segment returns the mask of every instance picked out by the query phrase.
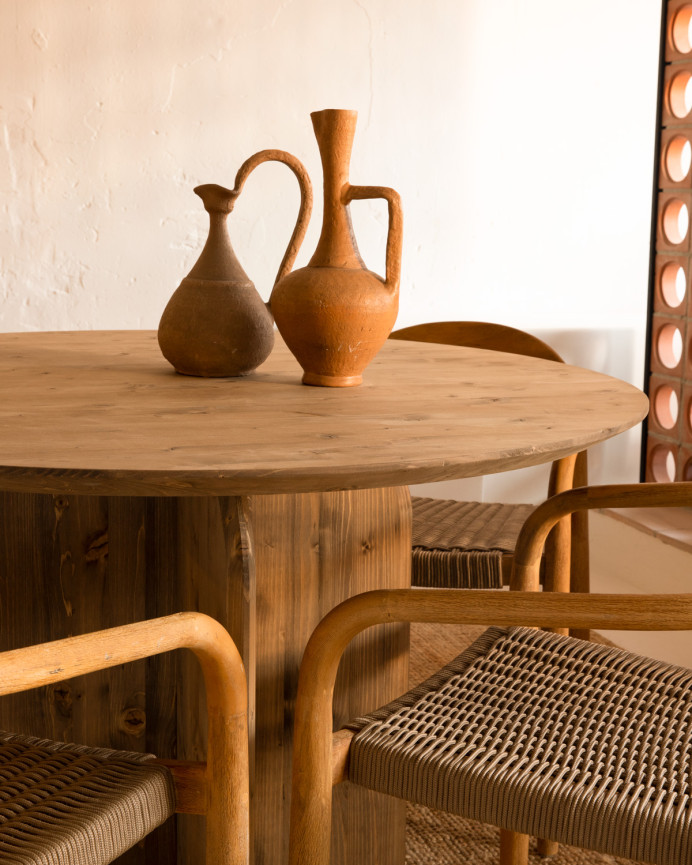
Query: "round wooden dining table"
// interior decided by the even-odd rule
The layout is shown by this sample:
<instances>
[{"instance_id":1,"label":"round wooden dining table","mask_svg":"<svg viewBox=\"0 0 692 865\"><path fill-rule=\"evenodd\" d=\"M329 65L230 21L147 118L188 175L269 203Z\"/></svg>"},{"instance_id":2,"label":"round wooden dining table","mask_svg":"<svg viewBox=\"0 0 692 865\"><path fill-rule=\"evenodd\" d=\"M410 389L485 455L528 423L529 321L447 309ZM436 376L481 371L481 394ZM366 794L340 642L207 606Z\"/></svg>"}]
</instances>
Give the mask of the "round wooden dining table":
<instances>
[{"instance_id":1,"label":"round wooden dining table","mask_svg":"<svg viewBox=\"0 0 692 865\"><path fill-rule=\"evenodd\" d=\"M254 859L263 865L286 862L293 704L299 663L307 638L321 617L344 598L367 589L410 585L411 514L408 484L483 475L546 462L583 449L632 427L646 416L648 401L640 391L622 381L569 365L476 349L389 340L367 370L361 387L336 389L301 386L301 369L280 340L268 360L255 373L239 378L210 379L177 375L160 354L154 331L29 333L0 334L0 648L5 649L188 609L205 611L226 625L245 658L250 690ZM192 660L167 656L0 701L0 727L34 735L201 760L206 746L199 677ZM368 633L354 643L341 666L336 702L337 724L396 696L407 686L408 629L391 624ZM404 837L404 804L346 784L336 797L333 863L402 865ZM176 844L182 858L198 838L200 817L181 817L177 829L169 821L148 849L131 851L122 862L170 862Z\"/></svg>"}]
</instances>

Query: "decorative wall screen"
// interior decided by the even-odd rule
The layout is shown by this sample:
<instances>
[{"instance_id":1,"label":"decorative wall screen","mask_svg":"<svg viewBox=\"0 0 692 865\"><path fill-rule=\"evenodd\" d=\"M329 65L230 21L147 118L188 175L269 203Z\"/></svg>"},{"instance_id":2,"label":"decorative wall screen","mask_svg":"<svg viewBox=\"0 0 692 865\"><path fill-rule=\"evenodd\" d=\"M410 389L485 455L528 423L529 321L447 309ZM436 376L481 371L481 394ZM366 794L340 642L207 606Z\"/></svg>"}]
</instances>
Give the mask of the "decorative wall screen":
<instances>
[{"instance_id":1,"label":"decorative wall screen","mask_svg":"<svg viewBox=\"0 0 692 865\"><path fill-rule=\"evenodd\" d=\"M649 390L651 409L648 421L645 454L645 481L692 480L692 278L692 251L690 218L692 213L692 3L687 0L668 0L665 10L665 44L663 52L663 73L658 132L658 166L653 298L650 327Z\"/></svg>"}]
</instances>

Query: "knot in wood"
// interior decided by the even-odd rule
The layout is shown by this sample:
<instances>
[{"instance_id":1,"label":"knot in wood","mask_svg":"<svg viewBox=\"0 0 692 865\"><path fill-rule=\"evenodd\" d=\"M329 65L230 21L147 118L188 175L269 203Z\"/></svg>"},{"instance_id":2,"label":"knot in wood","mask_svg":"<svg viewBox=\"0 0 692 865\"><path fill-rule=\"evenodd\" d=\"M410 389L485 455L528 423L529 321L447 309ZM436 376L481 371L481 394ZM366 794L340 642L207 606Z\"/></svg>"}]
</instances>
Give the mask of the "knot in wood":
<instances>
[{"instance_id":1,"label":"knot in wood","mask_svg":"<svg viewBox=\"0 0 692 865\"><path fill-rule=\"evenodd\" d=\"M56 708L60 715L66 717L70 717L73 700L72 690L68 684L64 682L56 685L53 689L53 697Z\"/></svg>"},{"instance_id":2,"label":"knot in wood","mask_svg":"<svg viewBox=\"0 0 692 865\"><path fill-rule=\"evenodd\" d=\"M139 738L144 734L146 727L146 715L143 709L132 707L124 710L120 713L118 724L118 729L128 735Z\"/></svg>"},{"instance_id":3,"label":"knot in wood","mask_svg":"<svg viewBox=\"0 0 692 865\"><path fill-rule=\"evenodd\" d=\"M108 555L108 532L104 531L99 533L88 540L85 552L85 559L88 563L106 559Z\"/></svg>"}]
</instances>

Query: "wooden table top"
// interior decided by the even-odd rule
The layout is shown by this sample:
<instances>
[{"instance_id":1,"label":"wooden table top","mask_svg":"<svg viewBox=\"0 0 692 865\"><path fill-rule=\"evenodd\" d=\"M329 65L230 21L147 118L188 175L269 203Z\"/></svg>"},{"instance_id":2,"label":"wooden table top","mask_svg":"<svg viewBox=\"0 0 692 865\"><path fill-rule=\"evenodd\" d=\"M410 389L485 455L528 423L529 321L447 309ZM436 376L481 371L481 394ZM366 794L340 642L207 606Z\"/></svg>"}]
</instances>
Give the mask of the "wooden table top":
<instances>
[{"instance_id":1,"label":"wooden table top","mask_svg":"<svg viewBox=\"0 0 692 865\"><path fill-rule=\"evenodd\" d=\"M642 391L614 378L562 364L482 350L389 340L365 373L364 385L352 389L301 386L301 369L279 339L271 356L255 373L243 378L207 379L177 375L159 352L155 331L0 334L0 489L34 492L123 495L212 495L299 492L380 487L482 475L545 462L606 439L638 423L647 414L648 402Z\"/></svg>"}]
</instances>

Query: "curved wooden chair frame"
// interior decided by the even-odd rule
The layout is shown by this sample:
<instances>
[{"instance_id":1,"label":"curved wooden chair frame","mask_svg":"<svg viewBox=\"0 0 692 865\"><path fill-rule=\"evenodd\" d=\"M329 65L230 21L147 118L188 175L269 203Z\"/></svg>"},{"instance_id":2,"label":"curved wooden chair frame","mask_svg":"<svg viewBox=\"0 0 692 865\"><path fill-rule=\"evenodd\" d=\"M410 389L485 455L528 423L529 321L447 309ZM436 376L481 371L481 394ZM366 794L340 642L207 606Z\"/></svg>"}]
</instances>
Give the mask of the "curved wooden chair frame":
<instances>
[{"instance_id":1,"label":"curved wooden chair frame","mask_svg":"<svg viewBox=\"0 0 692 865\"><path fill-rule=\"evenodd\" d=\"M445 321L420 324L394 331L390 339L463 346L515 354L563 363L562 357L546 343L533 335L515 328L495 323L470 321ZM556 525L546 548L546 563L545 578L546 588L551 591L568 591L585 593L589 590L588 518L585 512L579 511ZM554 461L551 468L547 495L551 497L574 486L582 486L588 484L587 453L583 452ZM503 560L503 576L509 577L512 566L512 555L504 555ZM588 634L574 632L575 636L588 638Z\"/></svg>"},{"instance_id":2,"label":"curved wooden chair frame","mask_svg":"<svg viewBox=\"0 0 692 865\"><path fill-rule=\"evenodd\" d=\"M206 862L215 865L248 865L249 845L248 741L247 724L247 685L241 658L230 636L218 622L201 613L183 613L0 653L0 695L16 693L181 648L192 650L200 662L205 682L208 714L208 747L206 764L160 760L171 771L176 794L176 811L206 815Z\"/></svg>"},{"instance_id":3,"label":"curved wooden chair frame","mask_svg":"<svg viewBox=\"0 0 692 865\"><path fill-rule=\"evenodd\" d=\"M319 625L308 643L301 667L296 708L290 851L290 865L329 865L332 786L348 779L348 753L353 734L349 729L332 733L332 693L339 660L348 643L365 628L387 622L424 622L508 625L550 628L597 628L629 630L692 630L692 594L662 595L573 595L538 592L541 554L549 532L560 520L580 510L607 507L692 507L692 482L686 483L620 485L573 489L556 496L538 507L524 525L515 551L513 592L480 590L420 589L371 591L351 598L332 610ZM501 834L501 865L526 863L528 855L528 837L503 830Z\"/></svg>"}]
</instances>

